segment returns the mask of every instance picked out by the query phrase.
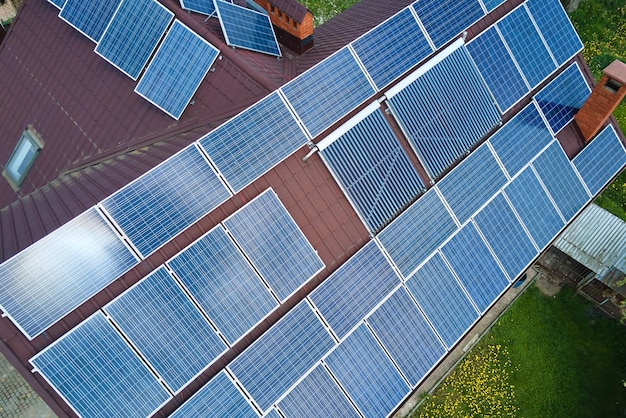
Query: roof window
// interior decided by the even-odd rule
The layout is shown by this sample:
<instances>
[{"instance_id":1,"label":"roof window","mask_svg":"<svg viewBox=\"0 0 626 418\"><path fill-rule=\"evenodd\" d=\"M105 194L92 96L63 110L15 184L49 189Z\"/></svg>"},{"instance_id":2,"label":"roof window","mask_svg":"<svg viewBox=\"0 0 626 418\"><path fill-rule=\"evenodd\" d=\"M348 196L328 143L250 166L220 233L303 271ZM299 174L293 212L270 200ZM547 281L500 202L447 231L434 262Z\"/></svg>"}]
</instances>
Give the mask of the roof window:
<instances>
[{"instance_id":1,"label":"roof window","mask_svg":"<svg viewBox=\"0 0 626 418\"><path fill-rule=\"evenodd\" d=\"M29 126L22 134L17 144L3 170L2 174L15 190L19 189L41 149L43 148L44 142L32 126Z\"/></svg>"}]
</instances>

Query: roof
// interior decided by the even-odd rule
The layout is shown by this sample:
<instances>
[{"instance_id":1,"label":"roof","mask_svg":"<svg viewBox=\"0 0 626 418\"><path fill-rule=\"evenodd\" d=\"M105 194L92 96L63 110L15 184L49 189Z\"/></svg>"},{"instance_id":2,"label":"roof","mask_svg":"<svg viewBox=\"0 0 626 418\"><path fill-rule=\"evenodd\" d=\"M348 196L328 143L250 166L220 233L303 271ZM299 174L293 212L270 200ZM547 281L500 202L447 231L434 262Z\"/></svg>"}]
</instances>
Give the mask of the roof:
<instances>
[{"instance_id":1,"label":"roof","mask_svg":"<svg viewBox=\"0 0 626 418\"><path fill-rule=\"evenodd\" d=\"M601 278L613 266L626 274L626 222L593 203L582 212L579 216L554 243L556 247L576 260L594 272Z\"/></svg>"},{"instance_id":2,"label":"roof","mask_svg":"<svg viewBox=\"0 0 626 418\"><path fill-rule=\"evenodd\" d=\"M301 23L306 15L309 11L306 7L296 0L270 0L269 2L287 15L294 19L296 22Z\"/></svg>"},{"instance_id":3,"label":"roof","mask_svg":"<svg viewBox=\"0 0 626 418\"><path fill-rule=\"evenodd\" d=\"M619 60L615 60L604 69L603 68L603 73L615 80L621 83L626 83L626 63Z\"/></svg>"}]
</instances>

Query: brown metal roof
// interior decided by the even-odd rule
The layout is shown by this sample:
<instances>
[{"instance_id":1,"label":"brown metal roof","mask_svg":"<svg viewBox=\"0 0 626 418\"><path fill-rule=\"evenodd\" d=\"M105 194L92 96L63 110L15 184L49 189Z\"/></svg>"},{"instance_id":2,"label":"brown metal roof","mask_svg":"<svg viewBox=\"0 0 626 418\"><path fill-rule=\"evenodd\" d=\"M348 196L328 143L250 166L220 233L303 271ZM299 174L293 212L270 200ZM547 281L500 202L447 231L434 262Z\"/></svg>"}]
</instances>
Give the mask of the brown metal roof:
<instances>
[{"instance_id":1,"label":"brown metal roof","mask_svg":"<svg viewBox=\"0 0 626 418\"><path fill-rule=\"evenodd\" d=\"M297 22L301 23L309 10L303 5L296 0L269 0L269 3L273 5L280 10Z\"/></svg>"}]
</instances>

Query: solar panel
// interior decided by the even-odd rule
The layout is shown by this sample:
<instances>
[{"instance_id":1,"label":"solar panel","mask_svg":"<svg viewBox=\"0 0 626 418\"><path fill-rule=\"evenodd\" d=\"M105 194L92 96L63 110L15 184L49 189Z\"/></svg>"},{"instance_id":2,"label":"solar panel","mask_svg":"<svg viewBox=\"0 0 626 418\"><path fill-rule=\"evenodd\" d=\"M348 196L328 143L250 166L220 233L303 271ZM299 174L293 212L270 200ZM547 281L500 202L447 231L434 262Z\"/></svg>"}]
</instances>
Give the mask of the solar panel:
<instances>
[{"instance_id":1,"label":"solar panel","mask_svg":"<svg viewBox=\"0 0 626 418\"><path fill-rule=\"evenodd\" d=\"M566 221L570 221L573 217L589 200L588 194L560 145L556 140L552 145L543 152L532 164L538 175Z\"/></svg>"},{"instance_id":2,"label":"solar panel","mask_svg":"<svg viewBox=\"0 0 626 418\"><path fill-rule=\"evenodd\" d=\"M262 416L265 418L283 418L275 409L271 409L264 415Z\"/></svg>"},{"instance_id":3,"label":"solar panel","mask_svg":"<svg viewBox=\"0 0 626 418\"><path fill-rule=\"evenodd\" d=\"M479 317L478 313L459 284L439 253L437 253L424 264L405 284L448 348L451 348Z\"/></svg>"},{"instance_id":4,"label":"solar panel","mask_svg":"<svg viewBox=\"0 0 626 418\"><path fill-rule=\"evenodd\" d=\"M168 264L194 299L214 323L231 345L271 312L278 304L241 252L227 235L221 226L217 226L207 234L169 261Z\"/></svg>"},{"instance_id":5,"label":"solar panel","mask_svg":"<svg viewBox=\"0 0 626 418\"><path fill-rule=\"evenodd\" d=\"M467 49L473 60L476 64L487 85L494 96L500 109L503 113L524 96L529 90L516 64L508 50L495 26L494 25L467 44Z\"/></svg>"},{"instance_id":6,"label":"solar panel","mask_svg":"<svg viewBox=\"0 0 626 418\"><path fill-rule=\"evenodd\" d=\"M157 409L170 399L170 395L125 341L101 313L97 312L30 360L33 366L73 409L80 416L109 418L114 417L125 418L150 416Z\"/></svg>"},{"instance_id":7,"label":"solar panel","mask_svg":"<svg viewBox=\"0 0 626 418\"><path fill-rule=\"evenodd\" d=\"M398 371L364 324L358 328L331 353L325 360L332 373L365 417L384 417L389 415L398 405L410 390Z\"/></svg>"},{"instance_id":8,"label":"solar panel","mask_svg":"<svg viewBox=\"0 0 626 418\"><path fill-rule=\"evenodd\" d=\"M273 190L269 189L223 222L225 226L265 280L280 299L284 300L324 267L324 264L276 195Z\"/></svg>"},{"instance_id":9,"label":"solar panel","mask_svg":"<svg viewBox=\"0 0 626 418\"><path fill-rule=\"evenodd\" d=\"M66 0L58 16L83 34L95 42L99 42L105 30L112 18L121 0L107 1L109 0Z\"/></svg>"},{"instance_id":10,"label":"solar panel","mask_svg":"<svg viewBox=\"0 0 626 418\"><path fill-rule=\"evenodd\" d=\"M346 46L282 87L282 91L297 114L304 124L311 137L315 137L358 106L375 93L374 89L349 49Z\"/></svg>"},{"instance_id":11,"label":"solar panel","mask_svg":"<svg viewBox=\"0 0 626 418\"><path fill-rule=\"evenodd\" d=\"M399 278L383 254L374 241L370 241L309 295L310 299L340 340L359 322L385 297L400 284Z\"/></svg>"},{"instance_id":12,"label":"solar panel","mask_svg":"<svg viewBox=\"0 0 626 418\"><path fill-rule=\"evenodd\" d=\"M145 258L182 231L230 197L230 193L196 147L192 144L103 201L101 205L110 215L123 232L128 236L132 243Z\"/></svg>"},{"instance_id":13,"label":"solar panel","mask_svg":"<svg viewBox=\"0 0 626 418\"><path fill-rule=\"evenodd\" d=\"M377 105L377 110L367 116L346 132L326 148L321 149L322 156L370 231L377 231L390 221L425 189L417 172Z\"/></svg>"},{"instance_id":14,"label":"solar panel","mask_svg":"<svg viewBox=\"0 0 626 418\"><path fill-rule=\"evenodd\" d=\"M178 120L182 114L219 54L219 50L213 46L179 21L175 20L170 28L135 89L137 93L174 118Z\"/></svg>"},{"instance_id":15,"label":"solar panel","mask_svg":"<svg viewBox=\"0 0 626 418\"><path fill-rule=\"evenodd\" d=\"M213 0L180 0L181 7L182 9L199 13L209 16L213 15L215 12L215 6Z\"/></svg>"},{"instance_id":16,"label":"solar panel","mask_svg":"<svg viewBox=\"0 0 626 418\"><path fill-rule=\"evenodd\" d=\"M552 132L556 134L572 120L574 115L582 106L590 94L590 89L575 62L565 70L538 93L533 97L547 120L551 128Z\"/></svg>"},{"instance_id":17,"label":"solar panel","mask_svg":"<svg viewBox=\"0 0 626 418\"><path fill-rule=\"evenodd\" d=\"M482 2L487 10L489 12L493 11L496 7L505 2L503 1L505 0L482 0Z\"/></svg>"},{"instance_id":18,"label":"solar panel","mask_svg":"<svg viewBox=\"0 0 626 418\"><path fill-rule=\"evenodd\" d=\"M210 416L219 417L257 418L258 414L255 411L230 379L224 370L222 370L181 406L169 416L172 418L193 418Z\"/></svg>"},{"instance_id":19,"label":"solar panel","mask_svg":"<svg viewBox=\"0 0 626 418\"><path fill-rule=\"evenodd\" d=\"M319 365L308 375L291 391L278 404L281 411L284 415L290 418L323 418L332 417L359 418L360 416L354 408L340 388L323 365Z\"/></svg>"},{"instance_id":20,"label":"solar panel","mask_svg":"<svg viewBox=\"0 0 626 418\"><path fill-rule=\"evenodd\" d=\"M103 57L134 80L139 76L171 21L174 14L155 0L123 0L120 5L94 51Z\"/></svg>"},{"instance_id":21,"label":"solar panel","mask_svg":"<svg viewBox=\"0 0 626 418\"><path fill-rule=\"evenodd\" d=\"M227 45L241 48L277 56L281 57L281 52L268 15L231 3L220 0L215 0L214 4Z\"/></svg>"},{"instance_id":22,"label":"solar panel","mask_svg":"<svg viewBox=\"0 0 626 418\"><path fill-rule=\"evenodd\" d=\"M411 385L415 387L446 352L446 351L433 330L410 297L405 288L401 287L375 311L367 320L375 334L384 347Z\"/></svg>"},{"instance_id":23,"label":"solar panel","mask_svg":"<svg viewBox=\"0 0 626 418\"><path fill-rule=\"evenodd\" d=\"M514 176L544 148L550 144L553 138L535 106L532 102L511 119L488 140L510 176Z\"/></svg>"},{"instance_id":24,"label":"solar panel","mask_svg":"<svg viewBox=\"0 0 626 418\"><path fill-rule=\"evenodd\" d=\"M507 183L507 179L487 144L483 144L440 181L437 186L459 220L463 224L467 220L501 188Z\"/></svg>"},{"instance_id":25,"label":"solar panel","mask_svg":"<svg viewBox=\"0 0 626 418\"><path fill-rule=\"evenodd\" d=\"M454 236L442 249L443 254L456 274L467 290L470 296L480 310L484 312L506 288L509 282L472 223L469 223Z\"/></svg>"},{"instance_id":26,"label":"solar panel","mask_svg":"<svg viewBox=\"0 0 626 418\"><path fill-rule=\"evenodd\" d=\"M513 207L528 230L531 236L541 251L555 237L564 225L564 222L548 196L542 187L531 167L528 167L505 188L505 194L511 202Z\"/></svg>"},{"instance_id":27,"label":"solar panel","mask_svg":"<svg viewBox=\"0 0 626 418\"><path fill-rule=\"evenodd\" d=\"M444 45L454 37L468 28L475 22L484 16L484 12L478 0L419 0L412 4L428 34L438 49Z\"/></svg>"},{"instance_id":28,"label":"solar panel","mask_svg":"<svg viewBox=\"0 0 626 418\"><path fill-rule=\"evenodd\" d=\"M56 6L57 8L62 9L65 4L66 0L48 0L48 2Z\"/></svg>"},{"instance_id":29,"label":"solar panel","mask_svg":"<svg viewBox=\"0 0 626 418\"><path fill-rule=\"evenodd\" d=\"M583 45L562 6L558 0L528 0L526 4L542 35L556 60L558 65L562 65L583 49Z\"/></svg>"},{"instance_id":30,"label":"solar panel","mask_svg":"<svg viewBox=\"0 0 626 418\"><path fill-rule=\"evenodd\" d=\"M409 8L405 8L391 18L356 40L351 44L358 57L363 64L379 90L393 81L431 54L433 50Z\"/></svg>"},{"instance_id":31,"label":"solar panel","mask_svg":"<svg viewBox=\"0 0 626 418\"><path fill-rule=\"evenodd\" d=\"M396 93L387 94L388 103L412 146L432 179L437 178L476 143L500 122L500 116L491 96L464 47L459 47L423 74L418 70L416 79ZM443 84L455 88L442 88Z\"/></svg>"},{"instance_id":32,"label":"solar panel","mask_svg":"<svg viewBox=\"0 0 626 418\"><path fill-rule=\"evenodd\" d=\"M208 322L165 269L161 267L132 287L103 308L123 333L147 360L173 392L177 393L192 379L205 369L211 363L227 348Z\"/></svg>"},{"instance_id":33,"label":"solar panel","mask_svg":"<svg viewBox=\"0 0 626 418\"><path fill-rule=\"evenodd\" d=\"M535 87L557 68L553 60L551 55L534 25L525 7L522 6L517 8L497 23L497 25L529 84L531 89Z\"/></svg>"},{"instance_id":34,"label":"solar panel","mask_svg":"<svg viewBox=\"0 0 626 418\"><path fill-rule=\"evenodd\" d=\"M137 264L137 260L96 210L91 208L6 261L0 264L0 305L3 311L26 336L30 341Z\"/></svg>"},{"instance_id":35,"label":"solar panel","mask_svg":"<svg viewBox=\"0 0 626 418\"><path fill-rule=\"evenodd\" d=\"M307 137L302 130L278 93L273 93L268 96L203 137L199 142L218 169L222 173L233 190L239 191L304 145L307 141Z\"/></svg>"},{"instance_id":36,"label":"solar panel","mask_svg":"<svg viewBox=\"0 0 626 418\"><path fill-rule=\"evenodd\" d=\"M531 240L501 193L475 216L474 221L507 273L510 279L514 280L538 254Z\"/></svg>"},{"instance_id":37,"label":"solar panel","mask_svg":"<svg viewBox=\"0 0 626 418\"><path fill-rule=\"evenodd\" d=\"M592 195L596 195L610 180L615 175L621 171L626 163L626 152L623 145L617 136L614 127L610 125L605 128L574 158L573 163L580 174Z\"/></svg>"},{"instance_id":38,"label":"solar panel","mask_svg":"<svg viewBox=\"0 0 626 418\"><path fill-rule=\"evenodd\" d=\"M278 398L292 386L332 348L335 344L333 339L306 301L302 301L260 337L241 354L230 363L228 367L263 412L267 410Z\"/></svg>"},{"instance_id":39,"label":"solar panel","mask_svg":"<svg viewBox=\"0 0 626 418\"><path fill-rule=\"evenodd\" d=\"M380 233L376 236L402 274L406 278L433 252L453 233L457 230L457 225L433 188L405 211Z\"/></svg>"}]
</instances>

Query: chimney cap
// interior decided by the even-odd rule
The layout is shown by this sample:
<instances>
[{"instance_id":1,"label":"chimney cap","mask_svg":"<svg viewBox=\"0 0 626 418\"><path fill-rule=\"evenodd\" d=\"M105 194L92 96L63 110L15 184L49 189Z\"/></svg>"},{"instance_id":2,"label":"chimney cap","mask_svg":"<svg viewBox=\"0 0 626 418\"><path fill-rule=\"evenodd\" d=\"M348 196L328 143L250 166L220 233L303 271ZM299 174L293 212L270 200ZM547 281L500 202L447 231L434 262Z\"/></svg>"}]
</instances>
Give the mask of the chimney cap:
<instances>
[{"instance_id":1,"label":"chimney cap","mask_svg":"<svg viewBox=\"0 0 626 418\"><path fill-rule=\"evenodd\" d=\"M608 66L602 72L610 78L623 84L626 84L626 63L620 61L616 59Z\"/></svg>"}]
</instances>

